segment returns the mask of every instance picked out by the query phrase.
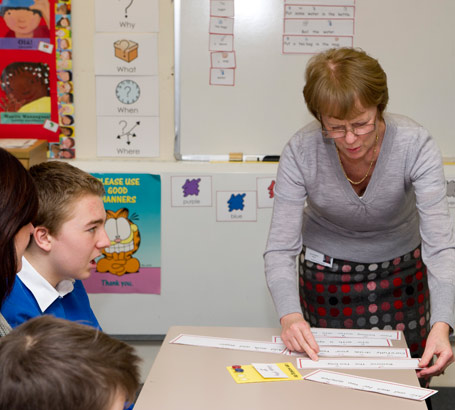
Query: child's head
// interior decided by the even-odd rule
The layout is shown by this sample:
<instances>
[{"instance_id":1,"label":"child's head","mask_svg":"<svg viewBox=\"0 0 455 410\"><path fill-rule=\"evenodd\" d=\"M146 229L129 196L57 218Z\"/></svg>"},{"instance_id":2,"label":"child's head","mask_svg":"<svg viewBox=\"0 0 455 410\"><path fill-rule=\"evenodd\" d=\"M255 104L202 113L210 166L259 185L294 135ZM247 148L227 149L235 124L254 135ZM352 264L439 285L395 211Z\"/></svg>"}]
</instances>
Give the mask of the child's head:
<instances>
[{"instance_id":1,"label":"child's head","mask_svg":"<svg viewBox=\"0 0 455 410\"><path fill-rule=\"evenodd\" d=\"M62 147L59 152L59 153L58 157L64 159L71 159L75 158L75 150L71 148L66 148Z\"/></svg>"},{"instance_id":2,"label":"child's head","mask_svg":"<svg viewBox=\"0 0 455 410\"><path fill-rule=\"evenodd\" d=\"M63 17L57 21L56 24L57 27L66 28L70 27L70 21L67 17Z\"/></svg>"},{"instance_id":3,"label":"child's head","mask_svg":"<svg viewBox=\"0 0 455 410\"><path fill-rule=\"evenodd\" d=\"M38 214L35 220L35 226L43 226L47 228L51 234L56 235L59 231L64 222L68 221L73 213L76 204L83 196L94 196L101 199L105 192L103 184L96 178L84 171L65 162L55 161L47 161L31 167L29 172L34 180L38 191L39 201L39 207Z\"/></svg>"},{"instance_id":4,"label":"child's head","mask_svg":"<svg viewBox=\"0 0 455 410\"><path fill-rule=\"evenodd\" d=\"M72 80L72 73L71 71L63 70L61 71L57 71L57 76L58 80L63 82L67 82Z\"/></svg>"},{"instance_id":5,"label":"child's head","mask_svg":"<svg viewBox=\"0 0 455 410\"><path fill-rule=\"evenodd\" d=\"M70 36L71 34L69 29L63 28L56 28L56 30L55 34L57 38L61 38Z\"/></svg>"},{"instance_id":6,"label":"child's head","mask_svg":"<svg viewBox=\"0 0 455 410\"><path fill-rule=\"evenodd\" d=\"M58 143L50 143L50 157L53 158L57 158L60 148L60 144Z\"/></svg>"},{"instance_id":7,"label":"child's head","mask_svg":"<svg viewBox=\"0 0 455 410\"><path fill-rule=\"evenodd\" d=\"M72 48L71 47L69 39L63 38L62 39L58 39L58 48L62 49L63 50L68 49Z\"/></svg>"},{"instance_id":8,"label":"child's head","mask_svg":"<svg viewBox=\"0 0 455 410\"><path fill-rule=\"evenodd\" d=\"M59 114L64 115L70 115L74 113L74 106L70 104L60 104L59 109Z\"/></svg>"},{"instance_id":9,"label":"child's head","mask_svg":"<svg viewBox=\"0 0 455 410\"><path fill-rule=\"evenodd\" d=\"M63 15L68 14L69 8L69 6L65 4L59 4L56 9L56 14L61 15Z\"/></svg>"},{"instance_id":10,"label":"child's head","mask_svg":"<svg viewBox=\"0 0 455 410\"><path fill-rule=\"evenodd\" d=\"M66 279L85 279L89 277L92 269L96 267L94 259L101 255L101 250L111 244L104 227L106 216L102 199L105 189L99 180L87 173L65 162L55 161L49 161L31 167L30 173L35 182L39 198L39 205L38 214L35 220L35 229L29 251L34 258L41 258L42 264L46 264L48 280L54 286L60 281ZM65 149L60 149L59 154Z\"/></svg>"},{"instance_id":11,"label":"child's head","mask_svg":"<svg viewBox=\"0 0 455 410\"><path fill-rule=\"evenodd\" d=\"M60 124L67 126L74 124L74 117L70 115L61 115L60 118Z\"/></svg>"},{"instance_id":12,"label":"child's head","mask_svg":"<svg viewBox=\"0 0 455 410\"><path fill-rule=\"evenodd\" d=\"M68 137L74 136L73 135L74 132L72 127L60 127L60 133L65 136Z\"/></svg>"},{"instance_id":13,"label":"child's head","mask_svg":"<svg viewBox=\"0 0 455 410\"><path fill-rule=\"evenodd\" d=\"M0 340L0 409L17 410L49 410L53 409L78 410L104 410L123 409L126 401L132 402L139 386L139 358L132 347L107 335L100 331L88 326L45 315L25 322Z\"/></svg>"},{"instance_id":14,"label":"child's head","mask_svg":"<svg viewBox=\"0 0 455 410\"><path fill-rule=\"evenodd\" d=\"M42 16L41 12L37 9L29 7L35 4L34 0L3 0L0 10L0 13L9 29L14 32L17 38L28 38L33 37L34 30L39 26Z\"/></svg>"},{"instance_id":15,"label":"child's head","mask_svg":"<svg viewBox=\"0 0 455 410\"><path fill-rule=\"evenodd\" d=\"M73 94L70 92L65 92L59 95L58 96L58 101L61 103L68 104L72 104L74 101Z\"/></svg>"},{"instance_id":16,"label":"child's head","mask_svg":"<svg viewBox=\"0 0 455 410\"><path fill-rule=\"evenodd\" d=\"M72 55L71 51L67 50L60 52L60 58L63 60L71 60L72 56Z\"/></svg>"},{"instance_id":17,"label":"child's head","mask_svg":"<svg viewBox=\"0 0 455 410\"><path fill-rule=\"evenodd\" d=\"M72 82L66 82L58 81L57 84L57 90L60 95L67 93L71 93L73 90Z\"/></svg>"},{"instance_id":18,"label":"child's head","mask_svg":"<svg viewBox=\"0 0 455 410\"><path fill-rule=\"evenodd\" d=\"M4 68L1 77L1 86L7 97L23 105L43 97L50 95L49 80L49 67L47 64L34 62L14 62Z\"/></svg>"},{"instance_id":19,"label":"child's head","mask_svg":"<svg viewBox=\"0 0 455 410\"><path fill-rule=\"evenodd\" d=\"M62 148L66 149L70 149L74 147L75 146L75 142L74 138L70 137L63 137L65 138L61 138L61 142L60 144Z\"/></svg>"}]
</instances>

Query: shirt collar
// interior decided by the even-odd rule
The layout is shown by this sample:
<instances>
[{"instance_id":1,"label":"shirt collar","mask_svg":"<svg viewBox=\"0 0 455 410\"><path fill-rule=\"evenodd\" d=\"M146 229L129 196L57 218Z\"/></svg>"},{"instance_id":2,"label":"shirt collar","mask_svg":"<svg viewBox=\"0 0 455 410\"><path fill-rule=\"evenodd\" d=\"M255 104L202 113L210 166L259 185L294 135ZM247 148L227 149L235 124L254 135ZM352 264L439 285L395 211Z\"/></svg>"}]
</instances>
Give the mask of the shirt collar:
<instances>
[{"instance_id":1,"label":"shirt collar","mask_svg":"<svg viewBox=\"0 0 455 410\"><path fill-rule=\"evenodd\" d=\"M34 296L42 312L43 312L56 300L60 297L63 297L69 293L74 289L74 280L63 280L59 282L55 288L29 263L25 257L22 257L22 269L17 275Z\"/></svg>"}]
</instances>

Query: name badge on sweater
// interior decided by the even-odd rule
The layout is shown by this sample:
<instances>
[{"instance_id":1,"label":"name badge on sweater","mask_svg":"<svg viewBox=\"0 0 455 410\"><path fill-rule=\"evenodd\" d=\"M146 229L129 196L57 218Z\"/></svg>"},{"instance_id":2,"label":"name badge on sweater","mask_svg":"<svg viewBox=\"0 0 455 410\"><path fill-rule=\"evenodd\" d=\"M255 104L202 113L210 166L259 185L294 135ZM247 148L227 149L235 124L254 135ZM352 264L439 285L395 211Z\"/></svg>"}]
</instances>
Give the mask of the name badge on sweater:
<instances>
[{"instance_id":1,"label":"name badge on sweater","mask_svg":"<svg viewBox=\"0 0 455 410\"><path fill-rule=\"evenodd\" d=\"M327 255L325 255L321 253L310 248L306 247L305 254L305 259L312 262L316 263L320 265L328 267L332 267L333 262L333 258Z\"/></svg>"}]
</instances>

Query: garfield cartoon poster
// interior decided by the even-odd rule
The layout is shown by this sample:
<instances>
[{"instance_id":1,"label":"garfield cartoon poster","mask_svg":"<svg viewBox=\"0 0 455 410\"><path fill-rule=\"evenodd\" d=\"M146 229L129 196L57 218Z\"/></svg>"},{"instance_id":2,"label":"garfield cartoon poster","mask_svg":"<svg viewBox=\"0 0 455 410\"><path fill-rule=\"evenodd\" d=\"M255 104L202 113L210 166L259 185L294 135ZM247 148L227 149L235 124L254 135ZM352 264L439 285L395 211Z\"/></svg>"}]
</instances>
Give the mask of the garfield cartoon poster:
<instances>
[{"instance_id":1,"label":"garfield cartoon poster","mask_svg":"<svg viewBox=\"0 0 455 410\"><path fill-rule=\"evenodd\" d=\"M105 228L110 241L110 246L105 248L96 262L96 266L90 278L84 280L84 285L88 293L137 293L160 294L161 274L160 260L161 250L161 183L159 175L143 174L92 174L102 182L106 192L103 200L106 211L106 219Z\"/></svg>"}]
</instances>

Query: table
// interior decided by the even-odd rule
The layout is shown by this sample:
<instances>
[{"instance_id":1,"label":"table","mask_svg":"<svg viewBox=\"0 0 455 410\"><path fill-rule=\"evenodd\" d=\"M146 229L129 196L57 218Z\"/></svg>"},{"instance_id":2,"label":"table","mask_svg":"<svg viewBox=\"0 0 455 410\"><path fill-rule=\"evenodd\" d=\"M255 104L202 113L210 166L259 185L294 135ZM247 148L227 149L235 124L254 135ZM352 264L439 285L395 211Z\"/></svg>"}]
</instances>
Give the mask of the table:
<instances>
[{"instance_id":1,"label":"table","mask_svg":"<svg viewBox=\"0 0 455 410\"><path fill-rule=\"evenodd\" d=\"M252 362L267 363L292 362L296 368L296 357L275 354L181 345L168 343L181 333L208 336L213 336L261 341L272 341L272 336L280 335L280 329L264 328L207 327L175 326L170 328L135 405L135 410L186 410L199 409L229 410L240 409L269 410L298 410L314 408L321 410L347 409L352 410L382 410L386 409L415 410L423 410L427 408L425 402L421 402L366 392L353 390L303 380L297 381L237 384L227 370L225 366L251 364ZM420 386L414 370L339 370L343 372L411 385ZM404 339L393 342L394 347L407 347ZM298 370L304 376L313 370Z\"/></svg>"}]
</instances>

